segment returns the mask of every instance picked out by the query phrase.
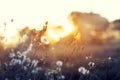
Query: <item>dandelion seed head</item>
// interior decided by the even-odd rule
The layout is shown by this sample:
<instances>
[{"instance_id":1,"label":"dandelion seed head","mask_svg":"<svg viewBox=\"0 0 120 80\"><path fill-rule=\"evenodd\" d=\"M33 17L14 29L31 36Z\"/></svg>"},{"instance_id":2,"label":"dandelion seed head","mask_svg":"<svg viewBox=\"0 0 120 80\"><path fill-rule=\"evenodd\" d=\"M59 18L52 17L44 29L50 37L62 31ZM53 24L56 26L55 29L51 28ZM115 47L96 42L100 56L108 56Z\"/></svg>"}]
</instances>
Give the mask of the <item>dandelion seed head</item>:
<instances>
[{"instance_id":1,"label":"dandelion seed head","mask_svg":"<svg viewBox=\"0 0 120 80\"><path fill-rule=\"evenodd\" d=\"M63 62L59 60L59 61L56 62L56 65L61 67L63 64Z\"/></svg>"},{"instance_id":2,"label":"dandelion seed head","mask_svg":"<svg viewBox=\"0 0 120 80\"><path fill-rule=\"evenodd\" d=\"M78 72L83 73L81 74L86 74L86 69L84 67L80 67L79 69L78 67Z\"/></svg>"},{"instance_id":3,"label":"dandelion seed head","mask_svg":"<svg viewBox=\"0 0 120 80\"><path fill-rule=\"evenodd\" d=\"M23 43L24 42L29 38L25 33L22 38L23 39Z\"/></svg>"},{"instance_id":4,"label":"dandelion seed head","mask_svg":"<svg viewBox=\"0 0 120 80\"><path fill-rule=\"evenodd\" d=\"M95 63L94 62L90 62L87 64L91 67L95 67Z\"/></svg>"},{"instance_id":5,"label":"dandelion seed head","mask_svg":"<svg viewBox=\"0 0 120 80\"><path fill-rule=\"evenodd\" d=\"M86 74L90 74L90 71L88 70L86 70Z\"/></svg>"},{"instance_id":6,"label":"dandelion seed head","mask_svg":"<svg viewBox=\"0 0 120 80\"><path fill-rule=\"evenodd\" d=\"M64 80L65 78L64 74L63 76L62 74L61 79Z\"/></svg>"},{"instance_id":7,"label":"dandelion seed head","mask_svg":"<svg viewBox=\"0 0 120 80\"><path fill-rule=\"evenodd\" d=\"M50 42L47 37L43 36L41 38L41 42L44 44L49 44Z\"/></svg>"},{"instance_id":8,"label":"dandelion seed head","mask_svg":"<svg viewBox=\"0 0 120 80\"><path fill-rule=\"evenodd\" d=\"M78 72L82 73L83 75L87 75L91 72L88 70L84 67L79 67L78 70Z\"/></svg>"},{"instance_id":9,"label":"dandelion seed head","mask_svg":"<svg viewBox=\"0 0 120 80\"><path fill-rule=\"evenodd\" d=\"M111 57L108 57L108 60L111 60Z\"/></svg>"}]
</instances>

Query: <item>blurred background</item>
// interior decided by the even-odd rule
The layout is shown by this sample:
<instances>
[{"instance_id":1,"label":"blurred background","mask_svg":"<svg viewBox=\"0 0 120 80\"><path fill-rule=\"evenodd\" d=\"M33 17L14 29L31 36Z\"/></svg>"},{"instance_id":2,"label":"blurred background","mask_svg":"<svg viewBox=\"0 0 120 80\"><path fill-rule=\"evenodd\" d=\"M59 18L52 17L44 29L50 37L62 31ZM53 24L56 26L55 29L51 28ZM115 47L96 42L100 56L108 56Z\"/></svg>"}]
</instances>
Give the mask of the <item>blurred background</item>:
<instances>
[{"instance_id":1,"label":"blurred background","mask_svg":"<svg viewBox=\"0 0 120 80\"><path fill-rule=\"evenodd\" d=\"M16 51L14 52L21 51L19 52L29 51L26 56L40 60L45 60L45 66L50 68L54 67L54 63L58 60L62 60L64 64L63 66L63 70L64 74L73 75L72 80L76 75L78 76L77 70L80 66L84 66L87 67L88 62L91 61L96 62L94 63L98 65L96 66L101 68L101 64L105 63L104 61L113 59L114 60L118 60L118 64L119 63L120 51L120 11L118 10L120 2L119 0L99 0L101 1L95 0L41 0L9 0L11 1L5 0L0 0L0 61L4 61L12 50ZM31 49L30 44L32 44L32 48ZM69 74L70 69L72 73ZM118 65L117 63L116 61L116 65ZM107 80L108 78L104 79Z\"/></svg>"}]
</instances>

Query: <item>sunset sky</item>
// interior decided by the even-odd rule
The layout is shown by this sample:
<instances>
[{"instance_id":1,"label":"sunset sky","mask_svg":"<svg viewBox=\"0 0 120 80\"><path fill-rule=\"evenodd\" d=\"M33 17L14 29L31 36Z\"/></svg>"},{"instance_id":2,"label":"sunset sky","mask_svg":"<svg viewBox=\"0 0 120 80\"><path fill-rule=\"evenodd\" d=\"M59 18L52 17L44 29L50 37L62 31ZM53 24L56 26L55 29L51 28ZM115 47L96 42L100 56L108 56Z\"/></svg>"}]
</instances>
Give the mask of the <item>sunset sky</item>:
<instances>
[{"instance_id":1,"label":"sunset sky","mask_svg":"<svg viewBox=\"0 0 120 80\"><path fill-rule=\"evenodd\" d=\"M110 21L112 21L120 18L120 9L119 11L120 0L0 0L0 35L4 36L5 38L3 41L3 43L8 44L13 44L11 43L17 44L15 43L19 42L19 38L18 29L21 28L28 26L32 28L39 28L41 29L43 25L46 22L44 21L49 21L50 24L55 25L63 25L61 26L65 29L64 30L59 32L55 30L51 30L49 29L47 30L48 36L52 38L53 40L58 41L62 37L60 36L64 37L72 32L74 29L73 25L72 25L68 22L67 17L72 11L87 12L92 12L97 13L108 19ZM15 21L12 23L10 22L12 18ZM6 26L2 23L7 23L6 27L3 26Z\"/></svg>"},{"instance_id":2,"label":"sunset sky","mask_svg":"<svg viewBox=\"0 0 120 80\"><path fill-rule=\"evenodd\" d=\"M5 22L9 22L9 21L12 17L16 22L16 24L21 25L38 25L42 23L47 20L55 24L59 24L63 23L65 18L70 14L70 12L74 11L87 12L92 12L90 11L101 14L102 16L107 18L110 21L112 21L116 19L120 18L120 9L119 11L120 0L0 0L0 23Z\"/></svg>"}]
</instances>

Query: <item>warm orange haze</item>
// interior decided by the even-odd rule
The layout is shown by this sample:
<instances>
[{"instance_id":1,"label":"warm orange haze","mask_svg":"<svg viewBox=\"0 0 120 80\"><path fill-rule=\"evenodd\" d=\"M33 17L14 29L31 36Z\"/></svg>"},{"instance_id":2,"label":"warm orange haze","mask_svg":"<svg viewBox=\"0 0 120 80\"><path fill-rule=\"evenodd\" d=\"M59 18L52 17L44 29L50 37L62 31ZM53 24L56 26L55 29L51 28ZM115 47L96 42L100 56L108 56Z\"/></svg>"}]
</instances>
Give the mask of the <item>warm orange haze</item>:
<instances>
[{"instance_id":1,"label":"warm orange haze","mask_svg":"<svg viewBox=\"0 0 120 80\"><path fill-rule=\"evenodd\" d=\"M94 12L99 14L104 17L108 19L108 21L112 21L118 18L120 13L116 8L119 7L119 0L117 0L113 3L112 1L106 0L107 1L100 0L102 1L93 0L92 2L88 0L83 0L67 1L69 0L63 1L64 0L58 1L54 0L50 1L44 0L46 1L36 0L30 0L32 1L26 0L17 1L15 0L9 1L5 0L1 0L0 3L0 13L1 11L0 18L0 35L4 36L5 38L5 39L1 41L6 45L12 44L16 44L21 40L18 31L22 28L28 26L31 28L41 29L43 24L45 21L49 21L48 29L46 33L48 37L52 40L56 42L57 41L73 32L75 28L73 23L71 23L70 19L68 19L69 14L74 11L87 12ZM94 35L96 34L95 31L91 31L90 33ZM75 34L80 36L82 34L80 33L77 34L75 31L74 35ZM85 23L86 26L89 26L89 23ZM11 22L11 19L13 19L13 22ZM50 28L52 27L57 27L55 28ZM111 6L114 5L116 6ZM100 5L97 5L98 4Z\"/></svg>"},{"instance_id":2,"label":"warm orange haze","mask_svg":"<svg viewBox=\"0 0 120 80\"><path fill-rule=\"evenodd\" d=\"M0 32L1 39L3 36L3 40L2 38L1 41L4 45L8 47L11 46L12 48L12 44L14 46L20 43L21 43L22 40L21 39L19 32L21 29L17 28L19 29L13 29L17 26L14 26L14 23L10 22L11 23L2 24L0 28L1 31ZM65 21L64 24L55 25L54 27L54 25L50 25L50 27L48 24L48 30L46 32L46 37L49 38L49 39L52 44L52 40L54 42L56 42L60 40L60 38L62 38L74 32L75 30L74 26L68 21L66 19L66 23ZM43 26L36 26L35 29L37 30L41 30L42 28L41 27ZM25 25L24 27L26 27Z\"/></svg>"},{"instance_id":3,"label":"warm orange haze","mask_svg":"<svg viewBox=\"0 0 120 80\"><path fill-rule=\"evenodd\" d=\"M120 49L120 9L119 11L120 0L0 0L0 80L120 80Z\"/></svg>"},{"instance_id":4,"label":"warm orange haze","mask_svg":"<svg viewBox=\"0 0 120 80\"><path fill-rule=\"evenodd\" d=\"M101 15L95 13L89 12L91 13L72 12L66 17L66 20L61 21L64 23L54 25L48 22L47 26L47 30L44 35L49 40L50 44L52 44L58 42L63 38L67 37L68 36L73 36L75 39L76 40L81 43L103 43L114 41L119 41L120 39L119 34L120 36L119 27L119 20L116 20L112 22L109 22L106 18L101 16ZM0 28L1 42L3 45L9 48L10 47L14 47L21 43L23 40L22 41L22 36L20 35L20 31L26 27L29 27L30 29L34 29L38 31L43 29L41 25L33 26L25 26L22 28L16 28L16 26L14 20L15 19L10 19L8 23L5 22L0 25ZM44 24L43 25L44 27ZM108 40L109 38L109 41Z\"/></svg>"}]
</instances>

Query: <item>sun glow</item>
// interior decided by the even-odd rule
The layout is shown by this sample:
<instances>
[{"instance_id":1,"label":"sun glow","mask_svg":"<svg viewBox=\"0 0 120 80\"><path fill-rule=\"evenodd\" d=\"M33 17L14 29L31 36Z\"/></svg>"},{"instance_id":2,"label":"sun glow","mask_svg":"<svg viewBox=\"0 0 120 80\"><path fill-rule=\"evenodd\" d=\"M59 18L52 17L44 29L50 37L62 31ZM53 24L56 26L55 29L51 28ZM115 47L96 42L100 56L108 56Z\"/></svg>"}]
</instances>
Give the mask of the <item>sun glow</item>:
<instances>
[{"instance_id":1,"label":"sun glow","mask_svg":"<svg viewBox=\"0 0 120 80\"><path fill-rule=\"evenodd\" d=\"M70 23L67 19L65 20L61 23L60 22L60 26L54 27L51 28L47 30L46 34L50 39L52 42L53 43L57 42L62 38L66 37L66 36L71 34L75 31L75 27L71 24Z\"/></svg>"},{"instance_id":2,"label":"sun glow","mask_svg":"<svg viewBox=\"0 0 120 80\"><path fill-rule=\"evenodd\" d=\"M21 37L18 31L19 30L16 24L15 26L15 23L9 22L8 22L9 23L0 25L0 36L4 37L2 38L4 39L1 39L2 44L7 47L14 47L18 44L22 42L19 41L21 41ZM63 21L59 24L53 27L52 27L48 25L48 26L45 36L47 36L48 40L49 38L50 43L55 43L59 41L60 39L65 37L70 34L71 34L75 31L75 27L70 24L69 19L68 21L67 19ZM38 30L38 26L33 26L33 29L34 27L37 31Z\"/></svg>"},{"instance_id":3,"label":"sun glow","mask_svg":"<svg viewBox=\"0 0 120 80\"><path fill-rule=\"evenodd\" d=\"M66 20L64 18L69 15L72 11L89 12L94 12L100 14L105 17L111 21L112 21L118 18L120 13L120 12L118 9L120 1L120 0L113 1L105 0L99 0L101 1L95 0L91 1L87 0L70 0L72 1L66 0L29 0L0 0L0 23L8 20L12 18L14 18L16 22L14 23L17 25L5 25L7 26L6 28L0 27L0 36L2 35L3 38L2 41L5 44L14 43L18 43L19 37L19 33L16 31L18 27L22 29L24 27L28 26L32 26L32 28L41 29L41 27L35 25L40 25L46 21L46 20L51 21L52 21L53 24L56 24L61 26L61 28L49 28L46 33L48 37L52 40L56 42L60 40L62 38L66 36L75 32L76 31L72 25ZM76 34L76 39L79 39L80 35L81 34ZM112 10L112 14L111 12Z\"/></svg>"},{"instance_id":4,"label":"sun glow","mask_svg":"<svg viewBox=\"0 0 120 80\"><path fill-rule=\"evenodd\" d=\"M14 47L18 44L20 37L19 33L18 33L17 29L15 29L14 25L10 24L6 24L8 25L1 25L0 28L0 36L2 37L1 42L5 47Z\"/></svg>"}]
</instances>

